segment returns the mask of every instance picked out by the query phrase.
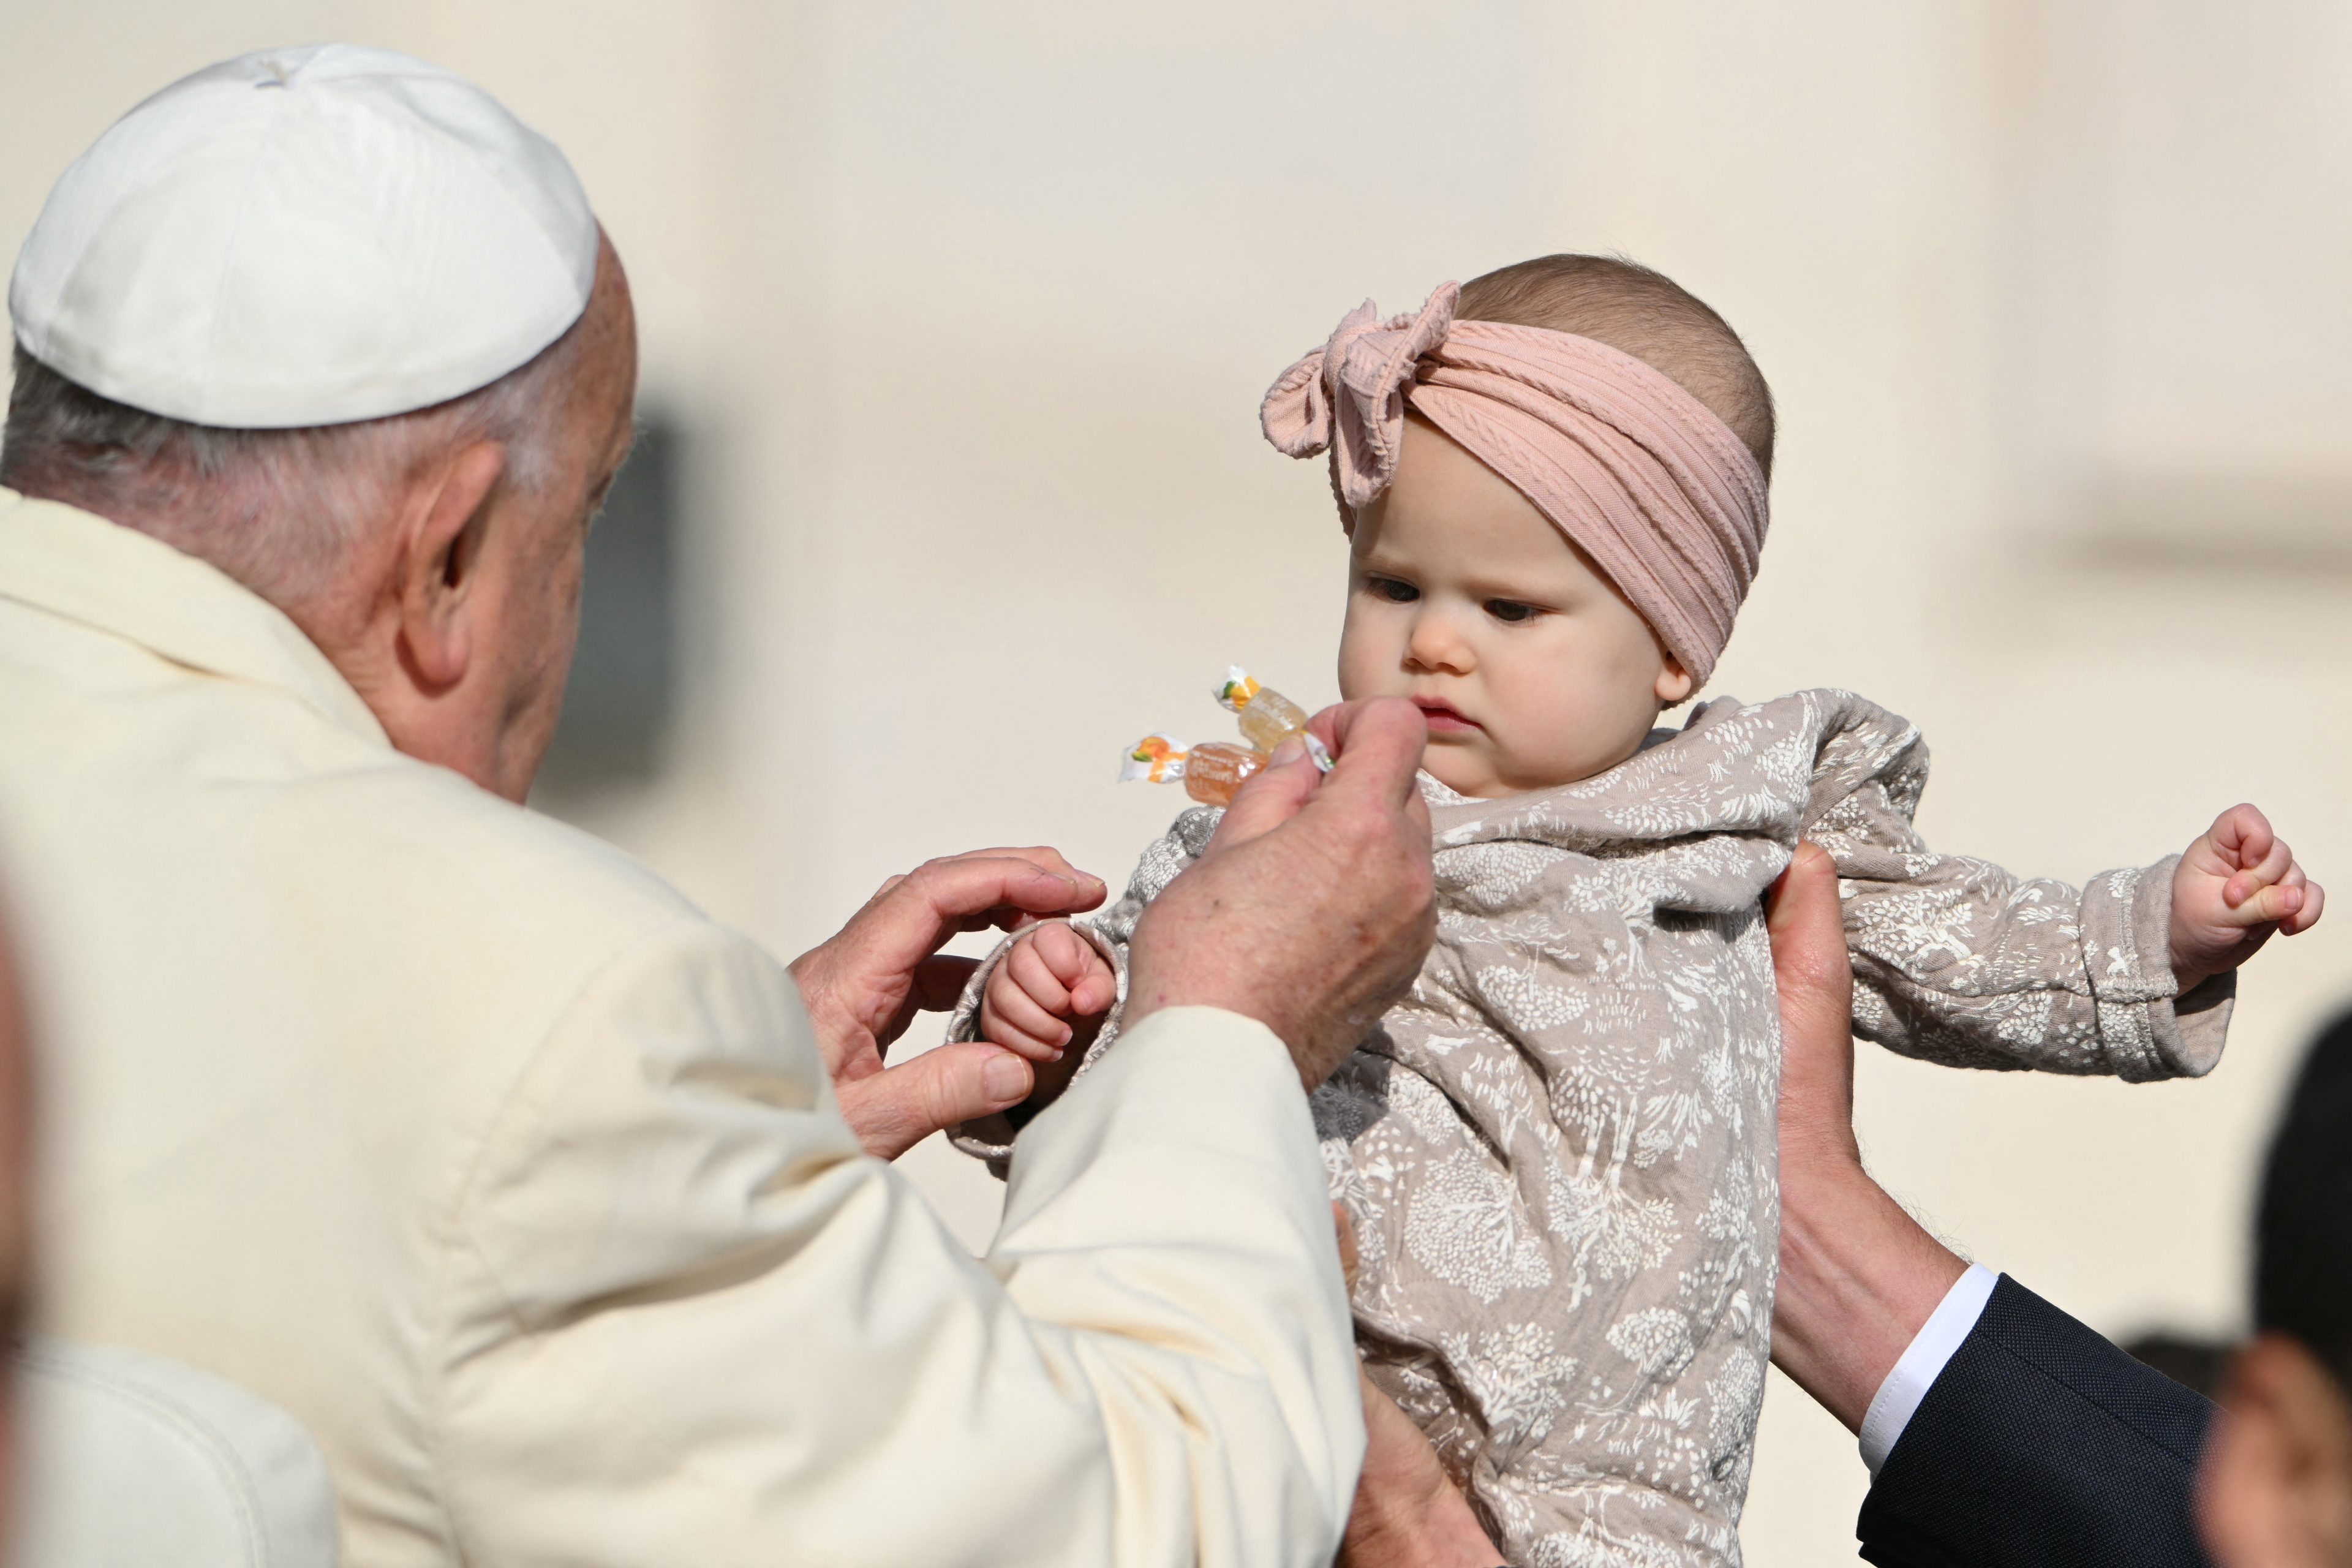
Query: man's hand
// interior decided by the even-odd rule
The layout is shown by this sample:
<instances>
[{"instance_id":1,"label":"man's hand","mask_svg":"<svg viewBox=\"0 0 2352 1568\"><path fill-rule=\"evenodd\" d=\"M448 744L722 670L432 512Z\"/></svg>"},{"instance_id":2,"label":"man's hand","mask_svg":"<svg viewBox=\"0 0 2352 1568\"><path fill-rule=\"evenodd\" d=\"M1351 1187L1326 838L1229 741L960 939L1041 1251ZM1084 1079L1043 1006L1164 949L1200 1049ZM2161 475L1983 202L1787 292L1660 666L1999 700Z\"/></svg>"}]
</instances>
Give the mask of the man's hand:
<instances>
[{"instance_id":1,"label":"man's hand","mask_svg":"<svg viewBox=\"0 0 2352 1568\"><path fill-rule=\"evenodd\" d=\"M882 1055L918 1012L951 1008L975 965L973 960L939 955L939 947L959 931L988 928L1012 929L1036 918L1089 910L1103 901L1104 883L1073 868L1052 848L984 850L933 861L887 882L838 934L790 966L813 1021L845 1117L868 1152L892 1160L932 1131L1019 1103L1033 1089L1032 1068L1020 1056L983 1041L945 1046L895 1068L885 1068Z\"/></svg>"},{"instance_id":2,"label":"man's hand","mask_svg":"<svg viewBox=\"0 0 2352 1568\"><path fill-rule=\"evenodd\" d=\"M1853 1128L1852 977L1834 868L1826 851L1801 843L1768 900L1768 922L1780 1000L1783 1054L1780 1104L1780 1266L1774 1303L1772 1362L1852 1430L1858 1431L1878 1388L1965 1268L1965 1264L1926 1232L1864 1170Z\"/></svg>"},{"instance_id":3,"label":"man's hand","mask_svg":"<svg viewBox=\"0 0 2352 1568\"><path fill-rule=\"evenodd\" d=\"M2324 889L2309 880L2286 845L2278 839L2263 812L2243 803L2223 813L2181 856L2173 877L2169 938L2171 963L2179 988L2184 994L2209 977L2238 968L2275 932L2294 935L2316 923L2324 907Z\"/></svg>"},{"instance_id":4,"label":"man's hand","mask_svg":"<svg viewBox=\"0 0 2352 1568\"><path fill-rule=\"evenodd\" d=\"M1196 1004L1222 1007L1263 1021L1288 1045L1303 1082L1311 1089L1328 1076L1410 985L1434 934L1429 817L1414 780L1427 730L1418 709L1402 700L1380 698L1318 713L1310 727L1338 760L1332 773L1322 776L1295 738L1283 743L1271 764L1242 787L1201 859L1177 878L1142 916L1129 951L1128 1026L1164 1007Z\"/></svg>"}]
</instances>

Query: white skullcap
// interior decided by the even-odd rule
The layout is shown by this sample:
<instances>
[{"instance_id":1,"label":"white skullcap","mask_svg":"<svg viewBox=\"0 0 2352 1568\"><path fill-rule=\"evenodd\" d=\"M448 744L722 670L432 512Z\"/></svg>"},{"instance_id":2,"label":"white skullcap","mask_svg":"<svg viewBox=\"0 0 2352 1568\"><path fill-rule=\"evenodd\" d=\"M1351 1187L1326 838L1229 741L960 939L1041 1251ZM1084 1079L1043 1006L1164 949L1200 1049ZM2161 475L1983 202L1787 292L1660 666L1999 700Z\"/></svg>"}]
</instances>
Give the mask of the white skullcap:
<instances>
[{"instance_id":1,"label":"white skullcap","mask_svg":"<svg viewBox=\"0 0 2352 1568\"><path fill-rule=\"evenodd\" d=\"M215 427L270 428L342 423L424 408L479 388L529 362L583 313L596 268L597 228L583 191L561 151L457 74L389 50L327 45L248 54L193 74L150 98L106 132L59 179L18 256L7 300L17 340L35 359L90 391L150 412Z\"/></svg>"}]
</instances>

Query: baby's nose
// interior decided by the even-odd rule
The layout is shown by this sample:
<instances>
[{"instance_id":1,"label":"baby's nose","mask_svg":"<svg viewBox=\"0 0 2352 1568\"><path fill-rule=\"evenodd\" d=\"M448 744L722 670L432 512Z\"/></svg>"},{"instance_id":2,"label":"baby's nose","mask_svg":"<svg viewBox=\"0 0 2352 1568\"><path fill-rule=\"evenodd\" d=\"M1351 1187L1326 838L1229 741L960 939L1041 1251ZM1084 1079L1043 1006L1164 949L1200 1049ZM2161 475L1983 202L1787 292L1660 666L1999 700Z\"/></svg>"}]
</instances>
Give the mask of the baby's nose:
<instances>
[{"instance_id":1,"label":"baby's nose","mask_svg":"<svg viewBox=\"0 0 2352 1568\"><path fill-rule=\"evenodd\" d=\"M1441 613L1426 612L1416 617L1407 646L1408 662L1423 669L1466 673L1475 661L1470 644L1450 617Z\"/></svg>"}]
</instances>

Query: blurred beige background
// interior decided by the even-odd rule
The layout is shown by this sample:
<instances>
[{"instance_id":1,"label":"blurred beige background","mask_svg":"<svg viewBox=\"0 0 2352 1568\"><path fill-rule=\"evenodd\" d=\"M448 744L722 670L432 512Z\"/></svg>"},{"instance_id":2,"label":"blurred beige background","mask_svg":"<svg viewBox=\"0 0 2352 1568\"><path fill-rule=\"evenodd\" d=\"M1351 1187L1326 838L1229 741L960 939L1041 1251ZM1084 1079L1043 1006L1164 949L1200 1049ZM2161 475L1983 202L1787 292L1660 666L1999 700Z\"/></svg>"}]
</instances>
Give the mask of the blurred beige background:
<instances>
[{"instance_id":1,"label":"blurred beige background","mask_svg":"<svg viewBox=\"0 0 2352 1568\"><path fill-rule=\"evenodd\" d=\"M1061 3L503 0L0 0L0 251L11 256L58 172L113 118L168 79L246 47L337 37L407 48L471 73L569 151L634 276L644 334L646 395L682 431L683 689L666 767L651 783L558 803L786 954L818 940L894 868L981 842L1054 842L1116 882L1178 801L1109 782L1118 748L1148 728L1218 733L1205 689L1233 658L1305 700L1329 700L1342 547L1319 468L1276 458L1255 428L1262 387L1367 293L1404 309L1437 282L1551 249L1621 249L1689 285L1745 333L1778 393L1784 426L1767 566L1713 690L1759 697L1808 684L1851 684L1923 724L1938 759L1922 821L1935 842L2071 879L2179 848L2223 805L2253 798L2352 900L2345 687L2352 672L2351 11L2316 0L2005 0L1935 7L1853 0L1732 4ZM2352 903L2316 934L2265 953L2250 977L2229 1058L2205 1083L2150 1087L1957 1074L1865 1053L1860 1111L1876 1168L1937 1226L2105 1330L2235 1327L2250 1171L2293 1051L2352 987ZM1758 1568L1847 1560L1864 1477L1849 1436L1776 1378L1744 1536ZM995 1195L984 1176L927 1147L911 1166L967 1239L985 1238Z\"/></svg>"}]
</instances>

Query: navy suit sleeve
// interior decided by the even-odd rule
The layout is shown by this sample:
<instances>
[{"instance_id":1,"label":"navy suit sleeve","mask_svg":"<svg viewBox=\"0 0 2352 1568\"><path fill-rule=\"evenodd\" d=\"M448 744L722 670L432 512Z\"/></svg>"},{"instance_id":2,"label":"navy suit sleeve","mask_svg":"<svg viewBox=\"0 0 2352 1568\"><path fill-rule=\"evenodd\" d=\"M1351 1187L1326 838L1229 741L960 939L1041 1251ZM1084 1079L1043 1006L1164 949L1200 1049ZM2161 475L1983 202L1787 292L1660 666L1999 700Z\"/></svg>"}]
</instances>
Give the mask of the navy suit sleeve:
<instances>
[{"instance_id":1,"label":"navy suit sleeve","mask_svg":"<svg viewBox=\"0 0 2352 1568\"><path fill-rule=\"evenodd\" d=\"M2215 1409L2207 1400L2142 1364L2078 1321L2003 1275L1973 1329L1927 1392L1876 1477L1857 1523L1864 1560L1890 1568L2208 1568L2191 1516L2196 1464Z\"/></svg>"}]
</instances>

